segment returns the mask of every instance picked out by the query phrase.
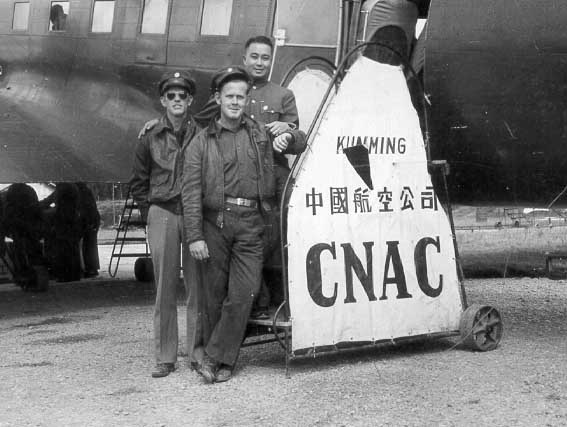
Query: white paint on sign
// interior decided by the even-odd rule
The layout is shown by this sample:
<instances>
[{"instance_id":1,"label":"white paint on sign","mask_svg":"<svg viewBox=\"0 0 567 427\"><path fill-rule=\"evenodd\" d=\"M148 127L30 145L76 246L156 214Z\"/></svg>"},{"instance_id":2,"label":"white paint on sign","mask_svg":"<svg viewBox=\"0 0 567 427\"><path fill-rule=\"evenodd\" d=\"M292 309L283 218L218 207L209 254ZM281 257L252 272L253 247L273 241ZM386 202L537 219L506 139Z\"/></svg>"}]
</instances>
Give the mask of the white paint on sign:
<instances>
[{"instance_id":1,"label":"white paint on sign","mask_svg":"<svg viewBox=\"0 0 567 427\"><path fill-rule=\"evenodd\" d=\"M329 102L309 141L310 146L302 158L289 204L288 219L289 264L288 269L293 338L292 350L350 341L375 341L422 334L457 330L462 307L451 228L447 217L434 192L427 169L427 158L417 115L411 102L404 75L400 68L383 64L361 57L353 64L338 91Z\"/></svg>"}]
</instances>

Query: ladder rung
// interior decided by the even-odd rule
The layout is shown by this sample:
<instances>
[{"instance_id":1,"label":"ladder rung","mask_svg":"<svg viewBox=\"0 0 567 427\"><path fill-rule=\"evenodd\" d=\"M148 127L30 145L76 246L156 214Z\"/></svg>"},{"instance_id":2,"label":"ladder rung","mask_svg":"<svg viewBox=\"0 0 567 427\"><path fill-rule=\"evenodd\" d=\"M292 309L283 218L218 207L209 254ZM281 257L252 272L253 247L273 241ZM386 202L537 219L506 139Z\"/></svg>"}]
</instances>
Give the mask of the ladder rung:
<instances>
[{"instance_id":1,"label":"ladder rung","mask_svg":"<svg viewBox=\"0 0 567 427\"><path fill-rule=\"evenodd\" d=\"M146 224L146 222L139 220L131 220L129 221L128 222L128 226L145 226Z\"/></svg>"},{"instance_id":2,"label":"ladder rung","mask_svg":"<svg viewBox=\"0 0 567 427\"><path fill-rule=\"evenodd\" d=\"M118 226L114 228L115 230L120 232L124 232L131 229L133 230L134 229L142 230L146 229L140 224L141 225L137 225L130 223L129 225L123 224Z\"/></svg>"},{"instance_id":3,"label":"ladder rung","mask_svg":"<svg viewBox=\"0 0 567 427\"><path fill-rule=\"evenodd\" d=\"M112 258L129 257L148 257L151 255L148 253L120 253L122 254L116 253L118 254L112 254L111 256Z\"/></svg>"},{"instance_id":4,"label":"ladder rung","mask_svg":"<svg viewBox=\"0 0 567 427\"><path fill-rule=\"evenodd\" d=\"M143 237L116 237L115 239L116 241L131 242L145 242L147 238Z\"/></svg>"}]
</instances>

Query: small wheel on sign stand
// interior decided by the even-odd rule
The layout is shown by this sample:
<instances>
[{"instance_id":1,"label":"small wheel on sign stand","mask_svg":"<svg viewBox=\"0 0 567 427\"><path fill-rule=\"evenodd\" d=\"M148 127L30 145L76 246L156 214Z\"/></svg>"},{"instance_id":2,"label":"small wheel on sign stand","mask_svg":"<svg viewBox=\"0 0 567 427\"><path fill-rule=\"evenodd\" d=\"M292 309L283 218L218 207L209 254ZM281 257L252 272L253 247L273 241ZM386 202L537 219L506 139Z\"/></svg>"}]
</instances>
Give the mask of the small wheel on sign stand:
<instances>
[{"instance_id":1,"label":"small wheel on sign stand","mask_svg":"<svg viewBox=\"0 0 567 427\"><path fill-rule=\"evenodd\" d=\"M498 345L502 337L503 331L503 324L501 316L497 309L490 306L478 304L473 304L462 313L460 323L460 332L462 341L465 345L473 350L480 351L490 351L495 349Z\"/></svg>"},{"instance_id":2,"label":"small wheel on sign stand","mask_svg":"<svg viewBox=\"0 0 567 427\"><path fill-rule=\"evenodd\" d=\"M154 279L153 267L152 258L137 258L134 266L134 270L135 278L139 281L144 282L148 282Z\"/></svg>"}]
</instances>

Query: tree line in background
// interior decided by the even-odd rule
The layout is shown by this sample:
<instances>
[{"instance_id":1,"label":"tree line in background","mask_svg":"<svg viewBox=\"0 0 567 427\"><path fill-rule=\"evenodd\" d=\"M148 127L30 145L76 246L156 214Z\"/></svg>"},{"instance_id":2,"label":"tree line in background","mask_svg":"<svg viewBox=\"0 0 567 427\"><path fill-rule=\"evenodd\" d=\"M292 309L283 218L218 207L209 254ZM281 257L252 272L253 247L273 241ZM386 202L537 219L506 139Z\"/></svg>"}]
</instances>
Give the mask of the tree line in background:
<instances>
[{"instance_id":1,"label":"tree line in background","mask_svg":"<svg viewBox=\"0 0 567 427\"><path fill-rule=\"evenodd\" d=\"M92 190L95 196L96 200L103 201L110 200L123 200L126 198L128 191L128 183L89 183L88 185Z\"/></svg>"}]
</instances>

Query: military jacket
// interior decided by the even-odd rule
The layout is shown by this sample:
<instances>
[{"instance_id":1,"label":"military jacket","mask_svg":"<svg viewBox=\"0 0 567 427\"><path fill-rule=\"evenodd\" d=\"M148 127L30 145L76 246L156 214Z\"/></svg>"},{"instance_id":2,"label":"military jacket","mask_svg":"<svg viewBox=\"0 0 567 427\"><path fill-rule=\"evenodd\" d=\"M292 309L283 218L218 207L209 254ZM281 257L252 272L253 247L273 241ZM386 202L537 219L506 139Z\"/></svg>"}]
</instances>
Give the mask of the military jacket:
<instances>
[{"instance_id":1,"label":"military jacket","mask_svg":"<svg viewBox=\"0 0 567 427\"><path fill-rule=\"evenodd\" d=\"M246 112L251 118L263 123L270 123L274 121L278 121L292 123L298 126L299 122L294 93L288 89L268 81L263 82L255 82L251 88L250 93L250 100Z\"/></svg>"}]
</instances>

